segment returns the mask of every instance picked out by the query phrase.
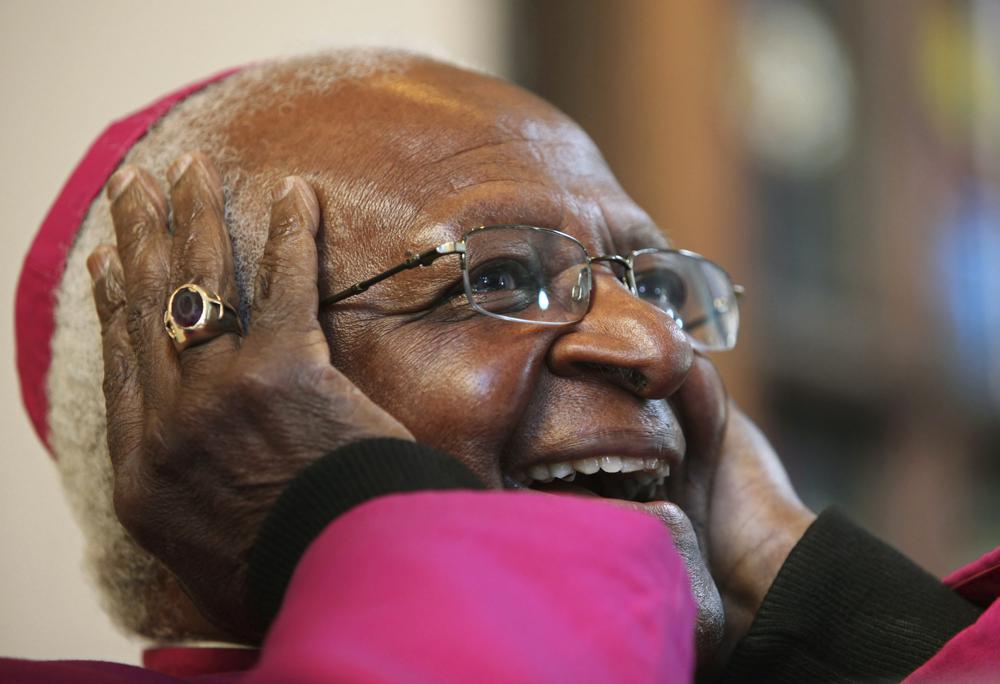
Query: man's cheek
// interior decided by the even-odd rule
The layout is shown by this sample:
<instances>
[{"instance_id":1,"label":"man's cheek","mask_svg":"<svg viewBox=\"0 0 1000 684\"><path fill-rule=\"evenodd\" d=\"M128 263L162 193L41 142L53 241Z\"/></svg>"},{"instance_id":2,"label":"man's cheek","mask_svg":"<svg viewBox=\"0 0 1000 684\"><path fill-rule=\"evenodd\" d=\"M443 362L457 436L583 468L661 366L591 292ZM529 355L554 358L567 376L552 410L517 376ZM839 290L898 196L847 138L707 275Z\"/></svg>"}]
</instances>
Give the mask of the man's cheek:
<instances>
[{"instance_id":1,"label":"man's cheek","mask_svg":"<svg viewBox=\"0 0 1000 684\"><path fill-rule=\"evenodd\" d=\"M686 380L670 402L681 423L687 442L687 447L683 466L676 475L671 477L668 487L668 494L671 500L680 503L691 518L695 528L701 536L705 533L708 520L708 508L715 471L718 465L727 417L728 403L723 383L713 364L705 357L698 355Z\"/></svg>"},{"instance_id":2,"label":"man's cheek","mask_svg":"<svg viewBox=\"0 0 1000 684\"><path fill-rule=\"evenodd\" d=\"M472 331L463 335L429 335L405 339L398 335L391 343L375 344L370 351L365 378L358 381L363 391L406 426L417 440L457 457L490 484L499 484L499 462L507 442L520 423L544 363L544 353L538 339L514 334L498 339L496 334L484 337Z\"/></svg>"},{"instance_id":3,"label":"man's cheek","mask_svg":"<svg viewBox=\"0 0 1000 684\"><path fill-rule=\"evenodd\" d=\"M705 357L698 355L685 382L671 400L683 428L687 441L689 465L696 469L713 467L718 456L726 424L728 400L724 384L714 364Z\"/></svg>"},{"instance_id":4,"label":"man's cheek","mask_svg":"<svg viewBox=\"0 0 1000 684\"><path fill-rule=\"evenodd\" d=\"M537 358L512 345L501 349L492 348L489 353L473 353L454 357L448 382L435 388L435 395L438 399L437 406L446 406L446 411L435 411L434 429L426 434L426 440L451 453L472 455L478 453L491 454L490 467L495 471L512 434L517 431L536 385L541 364Z\"/></svg>"}]
</instances>

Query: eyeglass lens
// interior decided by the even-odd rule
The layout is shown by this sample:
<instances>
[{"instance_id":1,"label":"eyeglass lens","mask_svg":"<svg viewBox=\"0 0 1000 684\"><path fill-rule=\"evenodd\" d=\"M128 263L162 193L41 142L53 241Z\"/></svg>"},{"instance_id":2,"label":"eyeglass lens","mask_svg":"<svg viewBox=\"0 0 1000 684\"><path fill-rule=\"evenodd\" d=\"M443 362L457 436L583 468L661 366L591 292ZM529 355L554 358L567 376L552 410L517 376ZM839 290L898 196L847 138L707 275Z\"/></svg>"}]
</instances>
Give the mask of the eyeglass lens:
<instances>
[{"instance_id":1,"label":"eyeglass lens","mask_svg":"<svg viewBox=\"0 0 1000 684\"><path fill-rule=\"evenodd\" d=\"M729 276L716 264L697 256L677 252L652 250L637 253L633 260L633 271L637 296L659 308L672 317L688 334L700 349L711 351L731 349L735 346L739 321L739 313L733 286Z\"/></svg>"},{"instance_id":2,"label":"eyeglass lens","mask_svg":"<svg viewBox=\"0 0 1000 684\"><path fill-rule=\"evenodd\" d=\"M552 323L566 323L578 321L585 315L589 305L590 282L586 251L572 239L554 232L523 227L499 227L474 231L466 237L465 272L466 292L473 307L487 314L513 320Z\"/></svg>"}]
</instances>

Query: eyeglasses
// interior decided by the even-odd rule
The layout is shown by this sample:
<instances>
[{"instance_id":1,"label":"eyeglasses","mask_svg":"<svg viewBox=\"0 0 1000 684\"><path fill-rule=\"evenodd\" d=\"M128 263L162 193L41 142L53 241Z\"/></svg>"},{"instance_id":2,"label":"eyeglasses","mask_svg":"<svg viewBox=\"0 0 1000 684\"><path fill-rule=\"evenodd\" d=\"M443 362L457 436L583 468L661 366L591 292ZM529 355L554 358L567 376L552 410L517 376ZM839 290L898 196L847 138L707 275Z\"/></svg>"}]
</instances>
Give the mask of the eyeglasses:
<instances>
[{"instance_id":1,"label":"eyeglasses","mask_svg":"<svg viewBox=\"0 0 1000 684\"><path fill-rule=\"evenodd\" d=\"M466 233L460 240L445 243L413 256L388 270L325 298L320 304L322 308L364 292L372 286L402 271L429 265L444 255L459 254L466 298L473 309L483 315L507 321L550 326L564 326L580 322L590 308L594 263L606 263L619 281L635 296L663 311L688 334L694 347L702 351L724 351L735 347L739 323L738 300L744 289L734 284L723 268L703 257L687 250L644 249L631 252L628 257L613 255L591 256L579 240L558 230L524 225L481 226Z\"/></svg>"}]
</instances>

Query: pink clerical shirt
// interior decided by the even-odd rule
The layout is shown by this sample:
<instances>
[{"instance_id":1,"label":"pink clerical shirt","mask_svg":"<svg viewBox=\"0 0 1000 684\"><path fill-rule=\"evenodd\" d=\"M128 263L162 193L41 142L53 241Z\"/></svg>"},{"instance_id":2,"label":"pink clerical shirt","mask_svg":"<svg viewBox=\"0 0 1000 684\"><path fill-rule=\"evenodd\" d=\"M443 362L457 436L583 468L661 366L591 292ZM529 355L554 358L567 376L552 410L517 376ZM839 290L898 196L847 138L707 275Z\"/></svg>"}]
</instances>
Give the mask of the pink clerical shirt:
<instances>
[{"instance_id":1,"label":"pink clerical shirt","mask_svg":"<svg viewBox=\"0 0 1000 684\"><path fill-rule=\"evenodd\" d=\"M107 663L68 661L45 663L0 659L0 682L111 683L237 682L241 684L337 682L351 683L416 682L439 684L475 682L689 682L693 679L695 606L684 566L659 522L648 516L584 498L505 492L428 492L385 497L366 503L331 523L302 557L278 615L254 664L246 670L252 654L221 651L200 654L182 651L156 653L146 662L169 672Z\"/></svg>"}]
</instances>

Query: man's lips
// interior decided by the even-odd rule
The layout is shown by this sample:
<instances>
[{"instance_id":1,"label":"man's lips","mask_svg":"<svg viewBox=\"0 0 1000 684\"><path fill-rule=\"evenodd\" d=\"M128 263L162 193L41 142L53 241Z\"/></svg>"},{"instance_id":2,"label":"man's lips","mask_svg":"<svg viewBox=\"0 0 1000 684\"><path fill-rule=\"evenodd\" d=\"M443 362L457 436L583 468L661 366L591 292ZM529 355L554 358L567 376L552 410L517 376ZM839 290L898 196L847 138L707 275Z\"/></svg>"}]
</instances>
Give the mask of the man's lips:
<instances>
[{"instance_id":1,"label":"man's lips","mask_svg":"<svg viewBox=\"0 0 1000 684\"><path fill-rule=\"evenodd\" d=\"M683 439L679 449L672 439L649 440L632 435L632 439L603 440L584 443L574 440L578 452L571 458L560 458L567 450L559 449L548 455L519 459L520 464L504 474L505 486L524 487L545 491L560 491L642 502L666 498L666 482L672 466L677 467L682 462Z\"/></svg>"}]
</instances>

